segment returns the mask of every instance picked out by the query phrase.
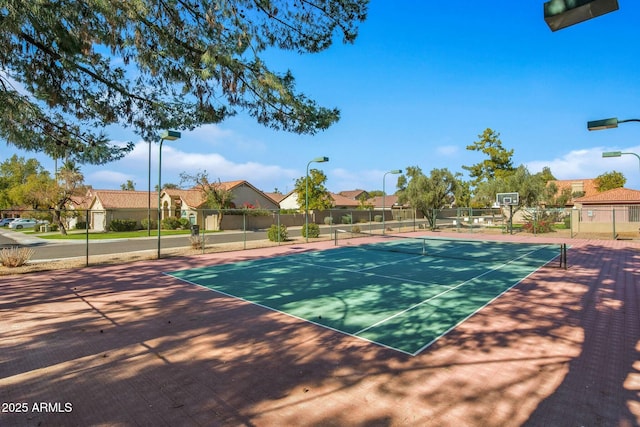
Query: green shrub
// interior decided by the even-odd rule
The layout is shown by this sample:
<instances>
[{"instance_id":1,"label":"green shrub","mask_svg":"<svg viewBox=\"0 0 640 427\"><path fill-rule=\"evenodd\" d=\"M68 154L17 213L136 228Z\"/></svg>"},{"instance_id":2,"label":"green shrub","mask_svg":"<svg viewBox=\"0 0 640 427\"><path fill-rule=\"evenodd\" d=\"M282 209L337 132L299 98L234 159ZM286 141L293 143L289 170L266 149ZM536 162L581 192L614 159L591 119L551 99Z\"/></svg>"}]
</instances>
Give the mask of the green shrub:
<instances>
[{"instance_id":1,"label":"green shrub","mask_svg":"<svg viewBox=\"0 0 640 427\"><path fill-rule=\"evenodd\" d=\"M548 233L554 231L553 227L553 223L546 221L542 220L536 222L530 221L522 225L522 229L524 232L535 233Z\"/></svg>"},{"instance_id":2,"label":"green shrub","mask_svg":"<svg viewBox=\"0 0 640 427\"><path fill-rule=\"evenodd\" d=\"M302 236L305 237L315 238L319 237L320 233L320 229L318 224L313 223L309 223L308 225L302 227ZM307 226L308 228L308 236L307 233Z\"/></svg>"},{"instance_id":3,"label":"green shrub","mask_svg":"<svg viewBox=\"0 0 640 427\"><path fill-rule=\"evenodd\" d=\"M279 227L273 223L268 230L268 240L276 242L281 242L286 241L288 237L287 228L285 225L280 225Z\"/></svg>"},{"instance_id":4,"label":"green shrub","mask_svg":"<svg viewBox=\"0 0 640 427\"><path fill-rule=\"evenodd\" d=\"M343 216L342 215L341 221L342 219L342 224L352 224L353 221L352 216L351 214L347 214Z\"/></svg>"},{"instance_id":5,"label":"green shrub","mask_svg":"<svg viewBox=\"0 0 640 427\"><path fill-rule=\"evenodd\" d=\"M554 223L558 218L557 212L542 210L544 211L523 212L523 218L525 221L522 227L522 231L532 233L547 233L555 231L554 228Z\"/></svg>"},{"instance_id":6,"label":"green shrub","mask_svg":"<svg viewBox=\"0 0 640 427\"><path fill-rule=\"evenodd\" d=\"M138 224L136 220L130 219L115 219L110 222L108 227L109 231L119 232L128 231L132 231L136 230Z\"/></svg>"},{"instance_id":7,"label":"green shrub","mask_svg":"<svg viewBox=\"0 0 640 427\"><path fill-rule=\"evenodd\" d=\"M374 222L382 222L383 218L383 216L381 215L375 215L374 218Z\"/></svg>"},{"instance_id":8,"label":"green shrub","mask_svg":"<svg viewBox=\"0 0 640 427\"><path fill-rule=\"evenodd\" d=\"M331 216L329 216L324 218L324 224L327 225L332 225L333 223L333 217Z\"/></svg>"},{"instance_id":9,"label":"green shrub","mask_svg":"<svg viewBox=\"0 0 640 427\"><path fill-rule=\"evenodd\" d=\"M78 221L77 223L76 221L75 229L82 230L86 230L87 228L87 222L85 221Z\"/></svg>"},{"instance_id":10,"label":"green shrub","mask_svg":"<svg viewBox=\"0 0 640 427\"><path fill-rule=\"evenodd\" d=\"M163 229L175 230L180 229L186 229L190 227L190 223L188 219L184 218L169 217L162 220L161 224Z\"/></svg>"},{"instance_id":11,"label":"green shrub","mask_svg":"<svg viewBox=\"0 0 640 427\"><path fill-rule=\"evenodd\" d=\"M142 229L146 230L147 229L157 229L157 221L153 219L149 220L148 218L144 218L146 219L142 219L141 222Z\"/></svg>"}]
</instances>

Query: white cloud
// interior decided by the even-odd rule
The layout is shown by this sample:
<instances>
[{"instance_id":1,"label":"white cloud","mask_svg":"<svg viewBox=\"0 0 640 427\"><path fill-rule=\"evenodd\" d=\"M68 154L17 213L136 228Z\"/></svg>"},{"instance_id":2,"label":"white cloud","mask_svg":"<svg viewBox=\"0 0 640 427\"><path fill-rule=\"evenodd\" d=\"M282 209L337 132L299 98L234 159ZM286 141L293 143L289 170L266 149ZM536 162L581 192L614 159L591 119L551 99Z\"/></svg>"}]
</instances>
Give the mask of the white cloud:
<instances>
[{"instance_id":1,"label":"white cloud","mask_svg":"<svg viewBox=\"0 0 640 427\"><path fill-rule=\"evenodd\" d=\"M87 184L96 186L93 183L100 183L100 185L96 188L100 189L105 188L118 188L122 184L126 183L128 179L135 181L135 177L132 175L119 172L111 170L103 170L105 169L87 174L84 181Z\"/></svg>"},{"instance_id":2,"label":"white cloud","mask_svg":"<svg viewBox=\"0 0 640 427\"><path fill-rule=\"evenodd\" d=\"M614 171L622 172L627 179L627 187L636 188L640 185L639 163L638 158L632 155L624 155L619 158L602 158L602 153L608 151L619 151L633 153L640 153L640 146L635 146L621 149L608 147L593 147L588 149L576 150L571 151L558 158L550 160L539 160L527 162L526 165L531 173L536 173L541 171L545 167L550 167L552 174L558 179L577 179L594 178L604 173Z\"/></svg>"},{"instance_id":3,"label":"white cloud","mask_svg":"<svg viewBox=\"0 0 640 427\"><path fill-rule=\"evenodd\" d=\"M440 146L436 148L436 152L441 155L443 156L447 156L448 157L456 155L459 151L459 147L454 145L447 145L443 146Z\"/></svg>"},{"instance_id":4,"label":"white cloud","mask_svg":"<svg viewBox=\"0 0 640 427\"><path fill-rule=\"evenodd\" d=\"M231 146L237 150L243 151L262 152L267 148L262 141L254 140L238 133L233 130L227 129L215 124L208 124L191 131L183 133L183 143L189 145L195 145L201 149L208 149L218 147L227 147Z\"/></svg>"},{"instance_id":5,"label":"white cloud","mask_svg":"<svg viewBox=\"0 0 640 427\"><path fill-rule=\"evenodd\" d=\"M371 170L358 171L348 170L340 168L336 168L327 173L328 179L327 186L331 191L338 192L348 190L362 189L367 191L380 190L384 188L387 193L392 193L396 191L397 175L393 174L384 175L389 171L373 169Z\"/></svg>"}]
</instances>

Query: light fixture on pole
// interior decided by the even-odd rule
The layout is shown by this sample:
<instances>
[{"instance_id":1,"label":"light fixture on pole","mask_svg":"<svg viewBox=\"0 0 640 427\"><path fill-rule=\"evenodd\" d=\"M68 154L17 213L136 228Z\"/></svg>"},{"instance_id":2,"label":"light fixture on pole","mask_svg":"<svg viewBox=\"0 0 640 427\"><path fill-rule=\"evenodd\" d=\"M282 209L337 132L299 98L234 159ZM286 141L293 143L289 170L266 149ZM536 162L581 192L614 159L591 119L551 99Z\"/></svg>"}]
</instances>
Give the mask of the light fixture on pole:
<instances>
[{"instance_id":1,"label":"light fixture on pole","mask_svg":"<svg viewBox=\"0 0 640 427\"><path fill-rule=\"evenodd\" d=\"M591 19L619 9L617 0L551 0L544 3L544 20L552 31L556 31Z\"/></svg>"},{"instance_id":2,"label":"light fixture on pole","mask_svg":"<svg viewBox=\"0 0 640 427\"><path fill-rule=\"evenodd\" d=\"M605 119L590 121L586 124L589 131L592 131L608 129L617 128L619 123L634 122L640 122L640 119L634 119L618 120L618 118L608 118L610 119Z\"/></svg>"},{"instance_id":3,"label":"light fixture on pole","mask_svg":"<svg viewBox=\"0 0 640 427\"><path fill-rule=\"evenodd\" d=\"M311 163L321 163L330 161L328 157L318 157L308 162L306 169L305 190L305 232L306 242L308 242L308 223L309 209L308 204L309 206L308 195L309 191L308 187L309 173L309 167Z\"/></svg>"},{"instance_id":4,"label":"light fixture on pole","mask_svg":"<svg viewBox=\"0 0 640 427\"><path fill-rule=\"evenodd\" d=\"M602 155L603 158L617 157L621 157L623 155L632 155L638 158L640 165L640 155L636 154L637 153L627 152L614 151L610 152L603 152Z\"/></svg>"},{"instance_id":5,"label":"light fixture on pole","mask_svg":"<svg viewBox=\"0 0 640 427\"><path fill-rule=\"evenodd\" d=\"M161 187L161 178L162 156L162 146L164 140L170 141L174 141L180 138L181 134L180 132L168 130L169 131L164 131L161 135L159 149L158 177L158 204L157 219L158 223L157 225L158 229L157 250L157 258L159 259L161 255Z\"/></svg>"},{"instance_id":6,"label":"light fixture on pole","mask_svg":"<svg viewBox=\"0 0 640 427\"><path fill-rule=\"evenodd\" d=\"M386 214L385 209L385 196L386 198L385 183L386 179L385 179L387 174L401 174L402 172L401 168L396 170L392 170L387 172L383 175L383 188L382 209L382 223L383 227L382 234L385 234L386 229L385 224L385 218Z\"/></svg>"}]
</instances>

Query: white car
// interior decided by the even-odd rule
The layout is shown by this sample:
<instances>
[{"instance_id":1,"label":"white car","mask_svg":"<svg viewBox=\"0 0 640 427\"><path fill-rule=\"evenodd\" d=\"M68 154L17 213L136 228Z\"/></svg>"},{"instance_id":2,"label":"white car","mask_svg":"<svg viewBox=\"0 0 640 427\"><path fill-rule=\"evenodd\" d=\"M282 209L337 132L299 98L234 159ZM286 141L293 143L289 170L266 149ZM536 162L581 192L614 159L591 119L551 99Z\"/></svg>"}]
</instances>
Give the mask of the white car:
<instances>
[{"instance_id":1,"label":"white car","mask_svg":"<svg viewBox=\"0 0 640 427\"><path fill-rule=\"evenodd\" d=\"M13 220L14 222L14 218L4 218L0 220L0 225L1 227L8 226Z\"/></svg>"},{"instance_id":2,"label":"white car","mask_svg":"<svg viewBox=\"0 0 640 427\"><path fill-rule=\"evenodd\" d=\"M31 228L35 227L38 223L35 219L31 219L19 218L9 223L9 228L12 229L16 229Z\"/></svg>"}]
</instances>

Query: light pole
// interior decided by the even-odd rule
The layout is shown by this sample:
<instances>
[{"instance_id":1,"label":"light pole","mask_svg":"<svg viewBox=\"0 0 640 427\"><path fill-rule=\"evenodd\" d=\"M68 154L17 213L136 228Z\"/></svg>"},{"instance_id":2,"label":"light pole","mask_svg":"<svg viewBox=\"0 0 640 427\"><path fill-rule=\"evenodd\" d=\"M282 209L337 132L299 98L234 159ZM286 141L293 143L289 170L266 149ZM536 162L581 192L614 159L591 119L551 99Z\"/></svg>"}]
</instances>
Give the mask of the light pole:
<instances>
[{"instance_id":1,"label":"light pole","mask_svg":"<svg viewBox=\"0 0 640 427\"><path fill-rule=\"evenodd\" d=\"M620 120L617 118L609 118L600 120L590 121L586 124L589 131L601 130L608 129L617 128L619 123L636 122L640 122L640 119L630 119ZM638 154L629 152L612 151L610 152L603 152L602 155L603 158L616 157L620 157L623 155L632 155L637 157L640 163L640 157Z\"/></svg>"},{"instance_id":2,"label":"light pole","mask_svg":"<svg viewBox=\"0 0 640 427\"><path fill-rule=\"evenodd\" d=\"M157 225L158 229L157 252L157 258L160 259L161 253L161 187L161 178L162 156L162 146L164 140L173 141L179 139L181 136L180 132L168 130L163 132L161 136L159 148L158 180L158 207L157 216L158 223Z\"/></svg>"},{"instance_id":3,"label":"light pole","mask_svg":"<svg viewBox=\"0 0 640 427\"><path fill-rule=\"evenodd\" d=\"M385 218L386 214L385 209L385 199L386 195L385 186L386 179L385 179L387 174L401 174L402 170L400 169L396 169L398 170L393 170L386 172L383 176L383 188L382 209L382 221L383 229L382 234L385 234L386 229L385 222Z\"/></svg>"},{"instance_id":4,"label":"light pole","mask_svg":"<svg viewBox=\"0 0 640 427\"><path fill-rule=\"evenodd\" d=\"M309 191L308 187L309 173L309 167L311 163L321 163L330 161L328 157L318 157L308 162L306 169L305 192L305 236L307 244L308 242L308 221L309 211L308 204L309 206L308 195Z\"/></svg>"},{"instance_id":5,"label":"light pole","mask_svg":"<svg viewBox=\"0 0 640 427\"><path fill-rule=\"evenodd\" d=\"M627 152L613 151L611 152L603 152L602 155L603 158L616 157L620 157L623 155L632 155L638 158L638 159L640 163L640 155L636 154L637 153Z\"/></svg>"},{"instance_id":6,"label":"light pole","mask_svg":"<svg viewBox=\"0 0 640 427\"><path fill-rule=\"evenodd\" d=\"M148 236L150 236L151 221L151 140L147 143L149 144L148 163L148 219L147 217L148 223Z\"/></svg>"}]
</instances>

